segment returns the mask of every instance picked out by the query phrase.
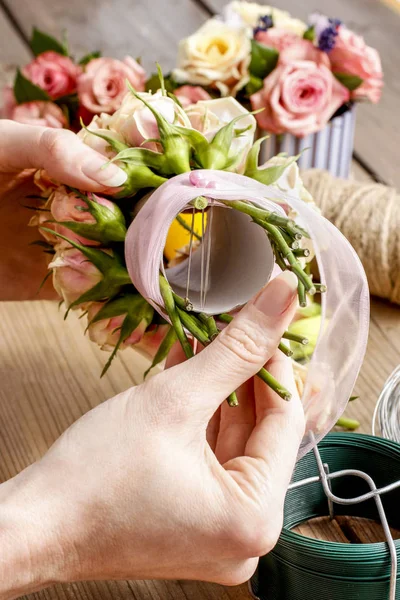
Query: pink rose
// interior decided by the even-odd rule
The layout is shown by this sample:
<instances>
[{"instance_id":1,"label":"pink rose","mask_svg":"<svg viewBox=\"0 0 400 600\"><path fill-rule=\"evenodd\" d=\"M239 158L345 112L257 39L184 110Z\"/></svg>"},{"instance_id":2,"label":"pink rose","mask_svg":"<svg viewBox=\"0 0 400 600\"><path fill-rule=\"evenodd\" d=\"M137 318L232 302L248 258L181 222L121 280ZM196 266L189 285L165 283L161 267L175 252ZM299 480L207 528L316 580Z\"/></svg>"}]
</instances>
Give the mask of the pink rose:
<instances>
[{"instance_id":1,"label":"pink rose","mask_svg":"<svg viewBox=\"0 0 400 600\"><path fill-rule=\"evenodd\" d=\"M52 178L48 174L45 169L40 169L35 172L34 177L34 184L38 187L41 192L41 197L48 198L54 190L58 188L59 184Z\"/></svg>"},{"instance_id":2,"label":"pink rose","mask_svg":"<svg viewBox=\"0 0 400 600\"><path fill-rule=\"evenodd\" d=\"M279 57L279 65L290 64L295 61L311 61L319 65L324 65L331 70L330 63L327 53L316 47L311 41L300 38L298 38L293 43L288 45L281 50Z\"/></svg>"},{"instance_id":3,"label":"pink rose","mask_svg":"<svg viewBox=\"0 0 400 600\"><path fill-rule=\"evenodd\" d=\"M7 117L13 120L24 124L35 125L54 128L62 128L67 126L67 120L61 108L52 102L40 101L34 101L16 105Z\"/></svg>"},{"instance_id":4,"label":"pink rose","mask_svg":"<svg viewBox=\"0 0 400 600\"><path fill-rule=\"evenodd\" d=\"M76 92L77 78L81 71L80 67L74 64L70 58L52 51L48 51L39 55L29 64L23 70L23 74L33 83L47 92L52 99L56 99Z\"/></svg>"},{"instance_id":5,"label":"pink rose","mask_svg":"<svg viewBox=\"0 0 400 600\"><path fill-rule=\"evenodd\" d=\"M64 186L60 186L52 193L43 210L34 215L30 221L29 225L36 227L45 227L63 235L73 241L88 246L98 246L100 242L87 239L61 224L64 221L72 221L78 223L94 224L96 221L95 217L88 211L86 202L81 198L72 192L68 192ZM71 247L67 242L48 232L40 229L40 232L47 241L57 247L58 250ZM91 199L101 205L113 211L117 208L114 203L107 199L91 193Z\"/></svg>"},{"instance_id":6,"label":"pink rose","mask_svg":"<svg viewBox=\"0 0 400 600\"><path fill-rule=\"evenodd\" d=\"M176 89L174 93L179 100L183 108L186 108L191 105L196 103L201 100L210 100L211 98L210 94L200 86L185 85Z\"/></svg>"},{"instance_id":7,"label":"pink rose","mask_svg":"<svg viewBox=\"0 0 400 600\"><path fill-rule=\"evenodd\" d=\"M50 209L52 218L58 222L57 224L49 224L54 230L76 242L89 246L98 246L100 242L87 239L75 233L66 227L59 224L64 221L73 221L77 223L83 223L92 224L96 223L96 219L88 210L88 206L84 200L72 192L67 192L66 188L62 186L55 191L51 199ZM91 194L90 199L114 212L116 205L109 200L95 194Z\"/></svg>"},{"instance_id":8,"label":"pink rose","mask_svg":"<svg viewBox=\"0 0 400 600\"><path fill-rule=\"evenodd\" d=\"M92 113L102 113L100 112L112 113L118 109L127 91L126 86L126 79L130 82L134 89L138 91L143 91L145 86L146 73L142 67L131 57L128 56L122 61L110 58L98 58L91 61L86 65L84 73L78 78L78 93L81 104Z\"/></svg>"},{"instance_id":9,"label":"pink rose","mask_svg":"<svg viewBox=\"0 0 400 600\"><path fill-rule=\"evenodd\" d=\"M88 331L90 340L98 344L104 350L111 350L117 343L120 336L120 329L127 314L123 314L111 318L103 319L88 326ZM144 318L139 325L121 345L120 348L121 349L138 344L142 339L145 333L147 326L147 322ZM90 305L88 312L88 323L92 320L104 305L103 303L95 302Z\"/></svg>"},{"instance_id":10,"label":"pink rose","mask_svg":"<svg viewBox=\"0 0 400 600\"><path fill-rule=\"evenodd\" d=\"M380 100L383 83L383 76L381 63L379 53L373 48L366 45L363 38L342 26L339 29L335 47L329 54L333 72L355 75L363 79L363 83L351 93L351 98L358 99L366 98L375 104Z\"/></svg>"},{"instance_id":11,"label":"pink rose","mask_svg":"<svg viewBox=\"0 0 400 600\"><path fill-rule=\"evenodd\" d=\"M102 275L98 269L78 250L74 248L60 249L54 256L48 268L53 269L53 284L56 291L61 297L68 307L84 293L88 291L102 280Z\"/></svg>"},{"instance_id":12,"label":"pink rose","mask_svg":"<svg viewBox=\"0 0 400 600\"><path fill-rule=\"evenodd\" d=\"M315 132L323 128L339 107L349 99L349 90L339 83L327 66L310 61L302 60L296 60L288 64L281 64L266 78L262 89L250 97L253 110L266 109L256 115L259 126L266 131L277 134L288 132L296 136L301 137Z\"/></svg>"},{"instance_id":13,"label":"pink rose","mask_svg":"<svg viewBox=\"0 0 400 600\"><path fill-rule=\"evenodd\" d=\"M294 33L273 27L263 31L259 31L255 36L256 41L266 46L274 48L280 52L291 46L303 41L299 36Z\"/></svg>"}]
</instances>

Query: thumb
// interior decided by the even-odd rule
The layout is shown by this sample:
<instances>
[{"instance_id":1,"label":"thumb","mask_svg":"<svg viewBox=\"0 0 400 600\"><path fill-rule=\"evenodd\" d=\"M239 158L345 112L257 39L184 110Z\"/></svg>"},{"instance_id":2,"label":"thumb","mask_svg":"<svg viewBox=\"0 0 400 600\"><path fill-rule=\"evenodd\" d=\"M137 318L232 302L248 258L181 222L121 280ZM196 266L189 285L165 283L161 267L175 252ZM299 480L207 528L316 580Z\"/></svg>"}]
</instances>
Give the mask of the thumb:
<instances>
[{"instance_id":1,"label":"thumb","mask_svg":"<svg viewBox=\"0 0 400 600\"><path fill-rule=\"evenodd\" d=\"M162 394L161 398L171 398L171 394L179 399L180 404L187 406L190 411L193 407L204 410L206 420L210 417L229 394L238 388L246 381L257 373L274 354L283 334L293 317L297 304L297 290L298 282L296 276L291 271L285 271L278 277L269 282L241 311L213 342L200 353L188 361L173 367L160 374L158 382L168 394Z\"/></svg>"},{"instance_id":2,"label":"thumb","mask_svg":"<svg viewBox=\"0 0 400 600\"><path fill-rule=\"evenodd\" d=\"M0 125L0 171L16 172L29 168L44 168L53 179L70 186L89 191L99 192L105 189L121 186L126 180L126 173L116 165L110 164L103 168L108 159L83 143L73 132L62 129L53 129L39 126L25 125L8 120L4 120Z\"/></svg>"}]
</instances>

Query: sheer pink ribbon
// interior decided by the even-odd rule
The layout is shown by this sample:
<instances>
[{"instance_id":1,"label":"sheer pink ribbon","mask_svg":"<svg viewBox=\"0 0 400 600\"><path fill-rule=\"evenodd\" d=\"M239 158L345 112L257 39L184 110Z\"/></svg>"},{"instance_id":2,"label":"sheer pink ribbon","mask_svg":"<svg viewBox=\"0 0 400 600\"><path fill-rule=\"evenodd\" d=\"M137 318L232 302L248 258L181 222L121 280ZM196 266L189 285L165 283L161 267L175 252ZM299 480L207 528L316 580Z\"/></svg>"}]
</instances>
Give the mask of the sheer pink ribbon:
<instances>
[{"instance_id":1,"label":"sheer pink ribbon","mask_svg":"<svg viewBox=\"0 0 400 600\"><path fill-rule=\"evenodd\" d=\"M127 267L133 283L140 293L160 311L163 303L159 288L159 274L164 246L170 225L178 214L197 196L203 195L214 200L215 204L219 205L218 200L247 200L265 209L284 214L281 204L289 204L298 214L296 221L308 231L313 242L322 282L328 287L327 293L322 295L322 325L317 344L310 363L302 399L308 425L308 431L313 431L317 442L327 433L345 409L365 354L369 323L369 293L365 273L356 253L341 233L328 221L293 193L289 194L273 186L266 186L242 175L222 171L204 170L176 176L165 183L153 193L136 217L128 230L125 249ZM312 445L307 433L301 447L299 456L304 455Z\"/></svg>"}]
</instances>

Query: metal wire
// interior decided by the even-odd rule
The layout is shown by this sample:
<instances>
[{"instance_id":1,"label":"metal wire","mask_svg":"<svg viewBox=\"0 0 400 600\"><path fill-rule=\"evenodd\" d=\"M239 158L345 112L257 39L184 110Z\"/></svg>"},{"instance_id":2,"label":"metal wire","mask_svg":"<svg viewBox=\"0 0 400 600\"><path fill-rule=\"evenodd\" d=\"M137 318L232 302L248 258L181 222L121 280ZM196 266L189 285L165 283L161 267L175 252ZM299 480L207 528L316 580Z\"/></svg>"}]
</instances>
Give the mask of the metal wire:
<instances>
[{"instance_id":1,"label":"metal wire","mask_svg":"<svg viewBox=\"0 0 400 600\"><path fill-rule=\"evenodd\" d=\"M313 450L319 472L318 476L309 477L293 483L289 485L289 490L297 489L312 483L321 482L325 494L328 500L329 514L331 518L334 516L334 504L349 505L357 504L373 498L375 502L381 522L390 554L390 579L388 600L396 600L396 592L397 572L398 568L396 547L392 536L386 514L380 496L393 490L400 487L400 480L378 489L375 484L374 480L366 473L362 471L354 469L344 469L329 473L329 464L325 463L324 464L313 434L309 434L314 445ZM371 491L365 494L350 498L341 498L332 492L330 481L344 476L352 476L360 478L367 482ZM255 600L261 600L254 594L250 580L249 585L249 592ZM399 367L397 376L400 377L400 369Z\"/></svg>"},{"instance_id":2,"label":"metal wire","mask_svg":"<svg viewBox=\"0 0 400 600\"><path fill-rule=\"evenodd\" d=\"M400 442L400 364L390 375L385 384L380 395L374 411L372 422L372 433L376 436L377 425L379 425L380 435L385 438L396 442Z\"/></svg>"}]
</instances>

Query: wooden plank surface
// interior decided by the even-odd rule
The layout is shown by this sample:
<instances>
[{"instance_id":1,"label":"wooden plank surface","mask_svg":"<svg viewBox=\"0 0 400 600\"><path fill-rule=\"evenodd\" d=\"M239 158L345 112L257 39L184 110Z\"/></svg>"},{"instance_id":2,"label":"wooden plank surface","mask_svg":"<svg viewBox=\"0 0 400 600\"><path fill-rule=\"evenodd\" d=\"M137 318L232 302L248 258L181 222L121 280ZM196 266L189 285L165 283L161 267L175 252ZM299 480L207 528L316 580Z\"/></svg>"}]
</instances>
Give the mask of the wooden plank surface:
<instances>
[{"instance_id":1,"label":"wooden plank surface","mask_svg":"<svg viewBox=\"0 0 400 600\"><path fill-rule=\"evenodd\" d=\"M379 50L382 59L385 81L385 86L381 102L377 106L366 103L358 106L355 142L355 151L360 158L383 182L400 187L400 172L397 165L397 161L392 158L396 156L400 137L399 105L400 81L398 74L398 42L400 35L400 16L398 11L394 11L386 5L376 0L327 0L304 0L300 3L296 0L278 0L274 2L259 0L259 4L271 4L279 8L287 10L294 16L304 19L311 13L316 10L333 17L337 17L344 21L348 27L364 36L367 43ZM211 12L219 12L226 3L226 0L205 0Z\"/></svg>"},{"instance_id":2,"label":"wooden plank surface","mask_svg":"<svg viewBox=\"0 0 400 600\"><path fill-rule=\"evenodd\" d=\"M22 64L30 60L30 53L25 44L16 33L12 25L2 10L0 10L0 62L6 64L15 65Z\"/></svg>"},{"instance_id":3,"label":"wooden plank surface","mask_svg":"<svg viewBox=\"0 0 400 600\"><path fill-rule=\"evenodd\" d=\"M68 0L48 2L47 0L6 0L6 4L28 38L34 25L60 37L63 30L67 30L71 53L81 56L94 49L101 50L104 55L121 58L127 54L142 58L144 67L150 70L155 70L155 61L159 62L165 70L171 69L175 64L178 40L188 35L208 17L207 12L191 0L118 0L111 2L107 0Z\"/></svg>"}]
</instances>

